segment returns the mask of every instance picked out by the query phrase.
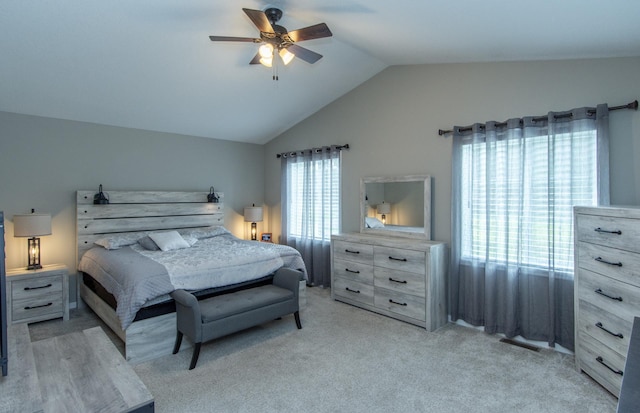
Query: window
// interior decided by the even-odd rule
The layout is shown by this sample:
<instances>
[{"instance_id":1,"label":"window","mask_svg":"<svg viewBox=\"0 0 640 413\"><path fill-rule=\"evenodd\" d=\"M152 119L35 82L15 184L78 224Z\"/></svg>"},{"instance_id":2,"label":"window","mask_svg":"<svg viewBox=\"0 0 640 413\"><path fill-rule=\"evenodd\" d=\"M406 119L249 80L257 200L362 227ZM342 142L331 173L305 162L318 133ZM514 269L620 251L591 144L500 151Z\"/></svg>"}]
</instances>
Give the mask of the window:
<instances>
[{"instance_id":1,"label":"window","mask_svg":"<svg viewBox=\"0 0 640 413\"><path fill-rule=\"evenodd\" d=\"M490 261L496 263L517 263L521 266L551 268L573 272L573 205L597 205L597 149L596 130L557 134L549 137L545 128L543 136L532 136L525 139L508 139L501 133L491 142L468 142L461 146L461 259L467 261Z\"/></svg>"},{"instance_id":2,"label":"window","mask_svg":"<svg viewBox=\"0 0 640 413\"><path fill-rule=\"evenodd\" d=\"M301 157L288 165L287 173L288 211L287 219L288 237L301 238L306 237L315 240L330 241L331 235L339 232L340 200L340 157L339 156L323 159L305 159Z\"/></svg>"},{"instance_id":3,"label":"window","mask_svg":"<svg viewBox=\"0 0 640 413\"><path fill-rule=\"evenodd\" d=\"M342 147L337 146L325 147L282 155L282 173L281 177L282 203L283 242L299 251L304 261L308 275L307 284L316 286L331 287L331 254L330 247L331 235L340 232L340 188L341 148L348 148L348 144Z\"/></svg>"}]
</instances>

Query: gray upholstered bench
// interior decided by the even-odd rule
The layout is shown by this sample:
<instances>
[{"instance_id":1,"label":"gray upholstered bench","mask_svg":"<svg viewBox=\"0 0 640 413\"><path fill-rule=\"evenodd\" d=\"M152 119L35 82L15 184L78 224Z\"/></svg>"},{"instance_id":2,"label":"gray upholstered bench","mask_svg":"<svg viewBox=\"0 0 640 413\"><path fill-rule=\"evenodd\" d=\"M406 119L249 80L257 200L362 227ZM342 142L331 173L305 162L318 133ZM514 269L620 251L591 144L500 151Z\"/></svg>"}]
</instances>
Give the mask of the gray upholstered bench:
<instances>
[{"instance_id":1,"label":"gray upholstered bench","mask_svg":"<svg viewBox=\"0 0 640 413\"><path fill-rule=\"evenodd\" d=\"M302 329L299 314L299 292L300 272L282 267L275 273L272 284L251 288L198 301L195 296L184 290L176 290L170 294L176 303L177 321L177 334L173 354L179 351L183 336L186 335L194 344L194 349L189 369L193 369L196 365L202 343L220 337L270 321L289 314L294 314L296 324L298 329Z\"/></svg>"}]
</instances>

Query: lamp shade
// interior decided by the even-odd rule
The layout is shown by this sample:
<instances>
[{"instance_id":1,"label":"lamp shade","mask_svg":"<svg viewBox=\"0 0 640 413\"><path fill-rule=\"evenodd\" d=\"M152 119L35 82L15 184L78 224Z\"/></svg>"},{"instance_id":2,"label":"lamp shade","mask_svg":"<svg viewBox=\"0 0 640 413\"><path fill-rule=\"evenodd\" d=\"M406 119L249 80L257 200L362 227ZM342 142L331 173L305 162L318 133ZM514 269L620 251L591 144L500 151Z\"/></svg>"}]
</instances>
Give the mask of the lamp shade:
<instances>
[{"instance_id":1,"label":"lamp shade","mask_svg":"<svg viewBox=\"0 0 640 413\"><path fill-rule=\"evenodd\" d=\"M33 214L17 215L13 215L14 231L14 237L35 237L45 235L51 235L51 214L39 214L31 213Z\"/></svg>"},{"instance_id":2,"label":"lamp shade","mask_svg":"<svg viewBox=\"0 0 640 413\"><path fill-rule=\"evenodd\" d=\"M254 207L248 207L244 208L244 221L247 222L259 222L263 221L263 209L262 207L258 207L252 206Z\"/></svg>"},{"instance_id":3,"label":"lamp shade","mask_svg":"<svg viewBox=\"0 0 640 413\"><path fill-rule=\"evenodd\" d=\"M389 214L391 209L391 205L389 203L385 203L383 202L382 204L378 204L377 207L377 213L380 214Z\"/></svg>"}]
</instances>

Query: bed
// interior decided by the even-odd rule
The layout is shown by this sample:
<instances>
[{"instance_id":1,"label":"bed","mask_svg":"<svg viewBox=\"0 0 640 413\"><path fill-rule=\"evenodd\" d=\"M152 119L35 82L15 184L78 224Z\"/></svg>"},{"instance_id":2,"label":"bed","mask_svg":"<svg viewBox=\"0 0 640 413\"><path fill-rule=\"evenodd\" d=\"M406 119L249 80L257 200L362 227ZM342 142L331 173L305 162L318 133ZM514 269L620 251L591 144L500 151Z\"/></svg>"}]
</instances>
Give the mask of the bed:
<instances>
[{"instance_id":1,"label":"bed","mask_svg":"<svg viewBox=\"0 0 640 413\"><path fill-rule=\"evenodd\" d=\"M183 288L203 297L207 297L270 282L273 272L282 266L300 270L302 280L307 276L301 256L295 249L282 245L242 240L234 236L224 228L224 194L216 193L219 203L207 202L207 192L109 191L109 204L93 205L94 191L77 191L78 303L85 302L124 341L126 358L132 365L171 353L175 336L175 307L168 294L176 288Z\"/></svg>"}]
</instances>

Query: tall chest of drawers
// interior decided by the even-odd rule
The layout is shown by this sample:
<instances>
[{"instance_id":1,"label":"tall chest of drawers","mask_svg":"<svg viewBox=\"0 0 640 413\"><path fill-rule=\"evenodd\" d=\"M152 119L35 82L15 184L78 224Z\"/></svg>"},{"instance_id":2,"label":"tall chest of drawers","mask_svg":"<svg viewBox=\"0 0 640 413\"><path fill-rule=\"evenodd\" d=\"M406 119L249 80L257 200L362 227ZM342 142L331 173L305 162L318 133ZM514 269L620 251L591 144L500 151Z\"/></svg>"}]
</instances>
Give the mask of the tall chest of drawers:
<instances>
[{"instance_id":1,"label":"tall chest of drawers","mask_svg":"<svg viewBox=\"0 0 640 413\"><path fill-rule=\"evenodd\" d=\"M574 207L575 254L575 354L577 368L587 373L617 397L620 390L634 317L640 315L640 208L592 207Z\"/></svg>"},{"instance_id":2,"label":"tall chest of drawers","mask_svg":"<svg viewBox=\"0 0 640 413\"><path fill-rule=\"evenodd\" d=\"M432 331L447 323L446 290L446 245L440 242L354 233L332 236L332 298L359 307L420 326Z\"/></svg>"}]
</instances>

